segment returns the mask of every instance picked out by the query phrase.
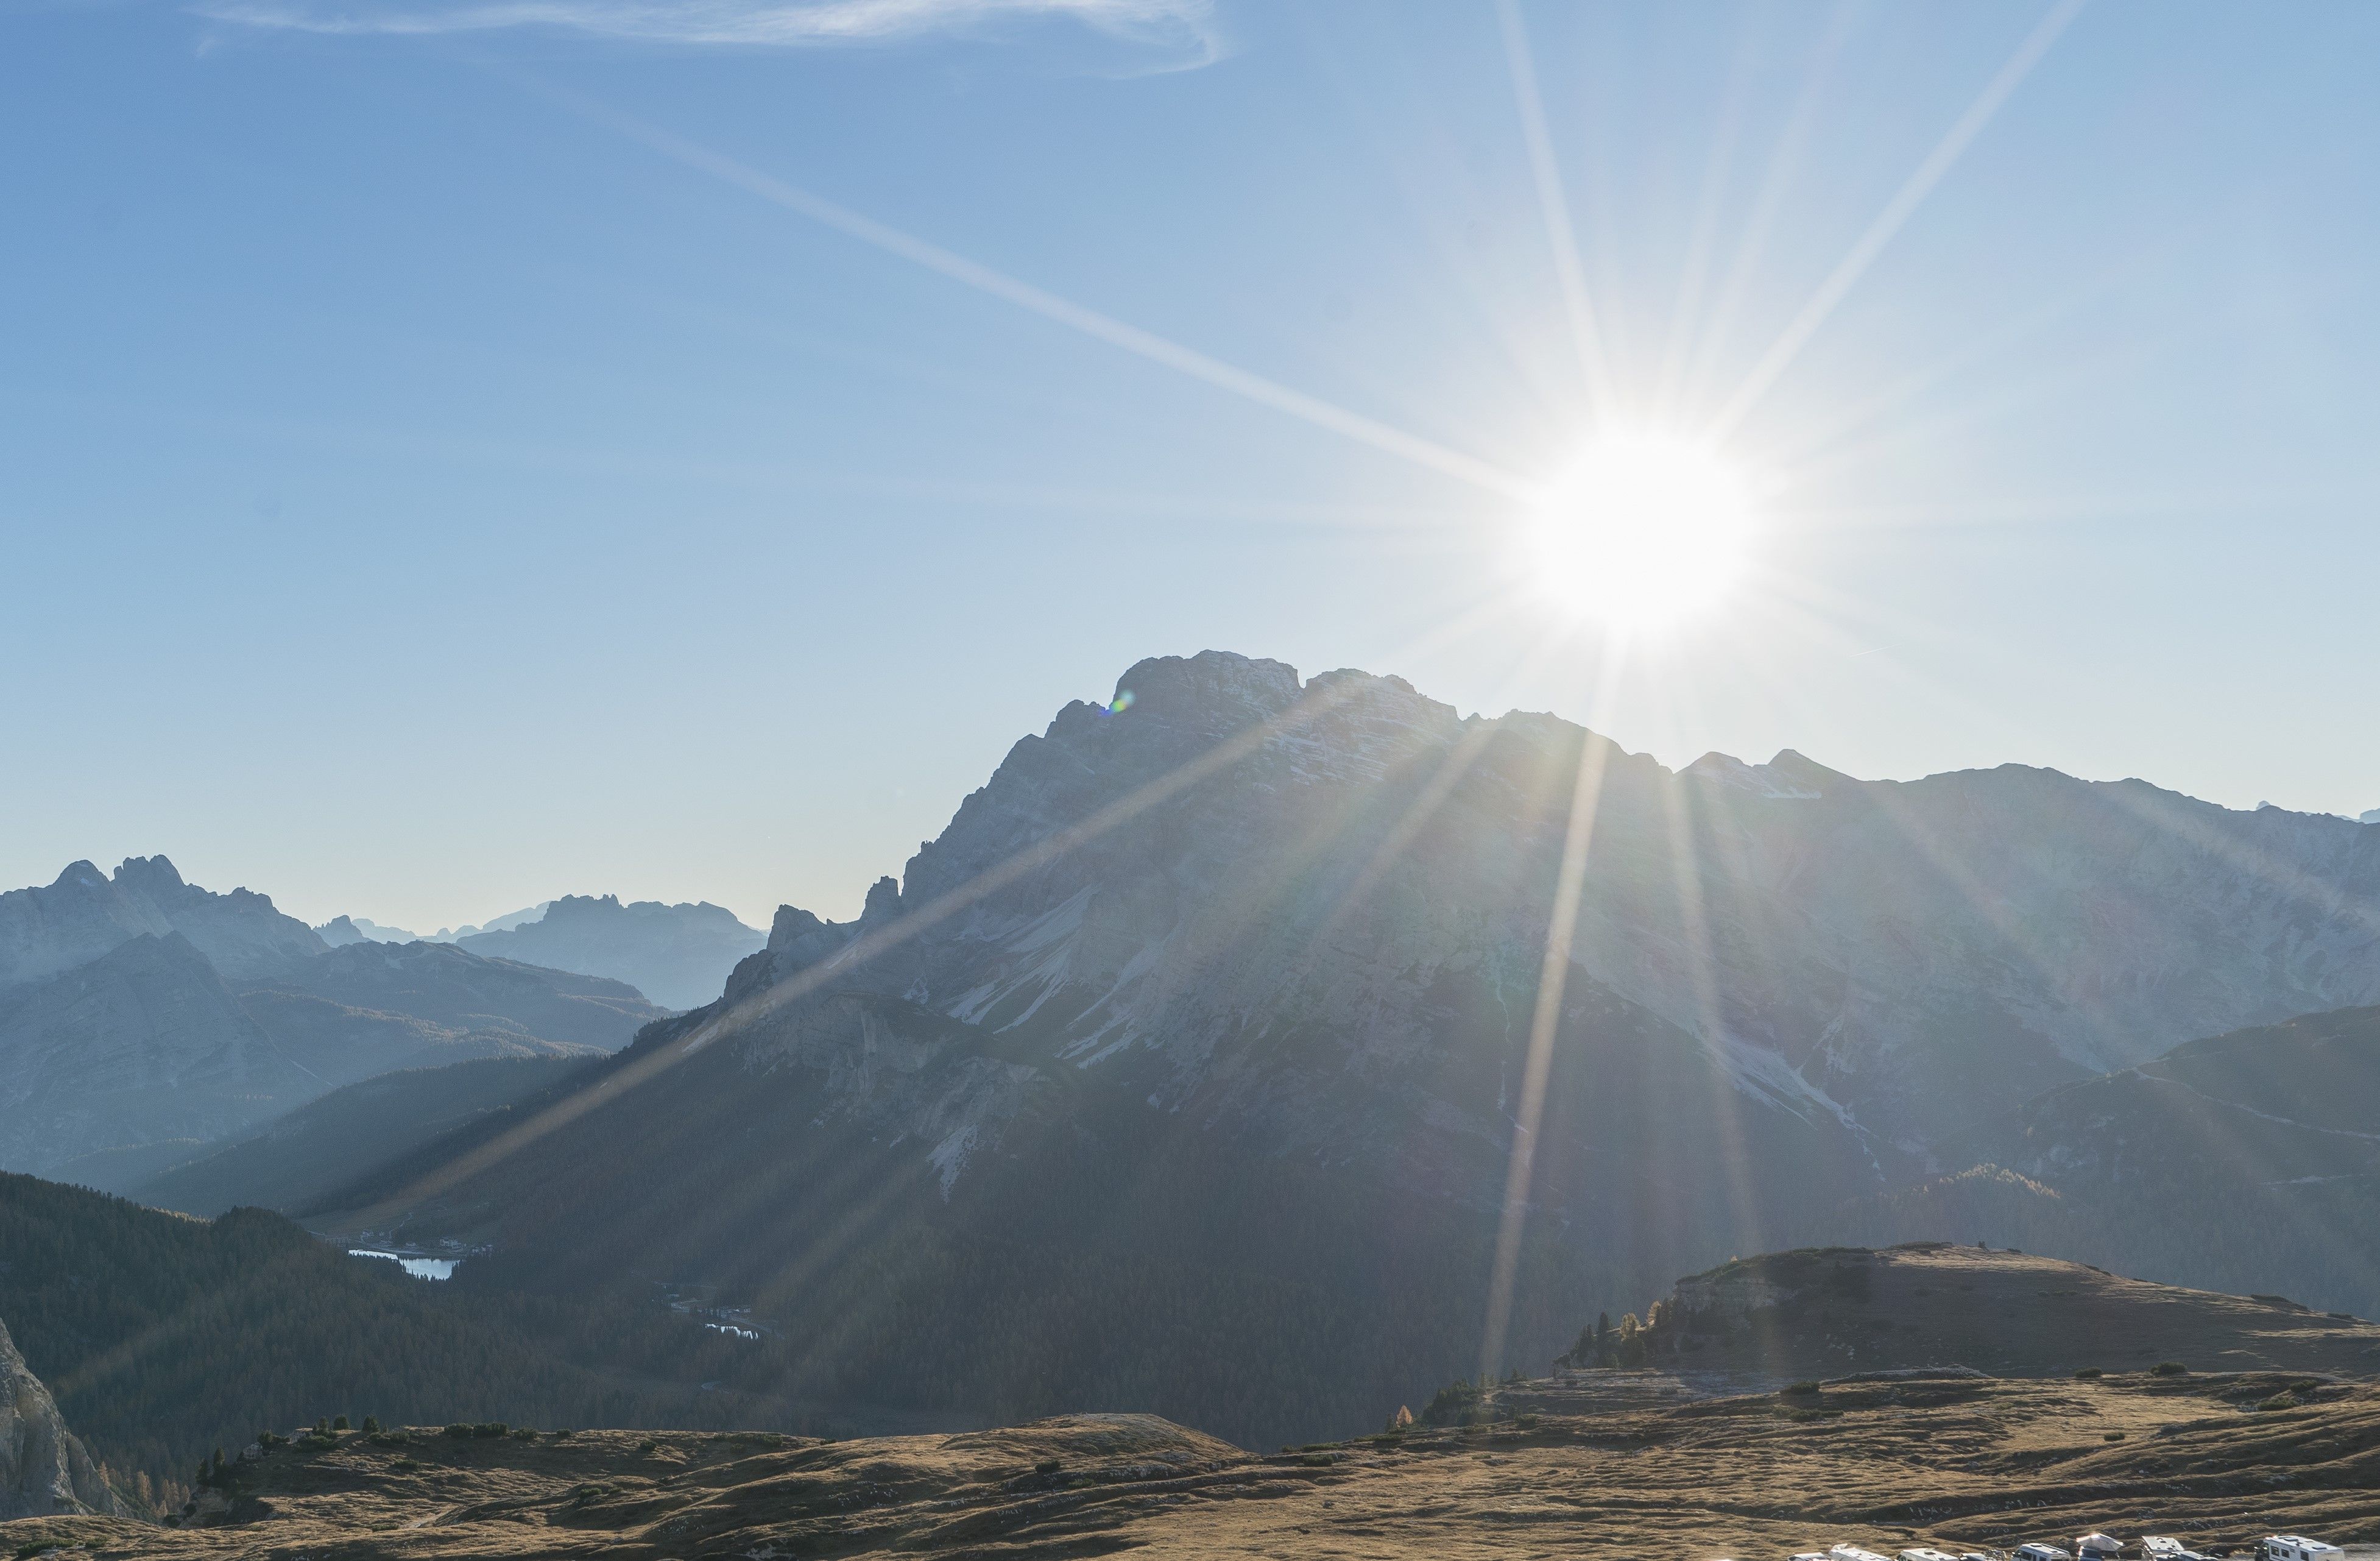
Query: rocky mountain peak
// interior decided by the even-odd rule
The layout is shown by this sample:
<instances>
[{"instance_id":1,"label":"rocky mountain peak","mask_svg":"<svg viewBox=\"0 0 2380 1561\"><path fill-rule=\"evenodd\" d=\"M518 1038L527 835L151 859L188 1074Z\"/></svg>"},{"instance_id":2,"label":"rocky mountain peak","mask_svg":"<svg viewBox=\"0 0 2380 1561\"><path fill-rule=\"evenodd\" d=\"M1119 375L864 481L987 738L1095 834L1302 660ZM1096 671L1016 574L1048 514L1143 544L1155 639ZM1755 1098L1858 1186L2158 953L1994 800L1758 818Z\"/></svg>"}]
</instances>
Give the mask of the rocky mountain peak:
<instances>
[{"instance_id":1,"label":"rocky mountain peak","mask_svg":"<svg viewBox=\"0 0 2380 1561\"><path fill-rule=\"evenodd\" d=\"M91 961L135 937L179 933L230 978L280 974L328 945L310 927L276 910L268 897L244 889L218 895L187 883L167 857L128 858L110 878L86 860L71 863L51 884L0 893L0 989L39 981Z\"/></svg>"},{"instance_id":2,"label":"rocky mountain peak","mask_svg":"<svg viewBox=\"0 0 2380 1561\"><path fill-rule=\"evenodd\" d=\"M1190 657L1156 657L1138 662L1118 679L1111 707L1139 711L1147 718L1232 727L1273 715L1298 698L1301 684L1295 668L1281 662L1209 650Z\"/></svg>"},{"instance_id":3,"label":"rocky mountain peak","mask_svg":"<svg viewBox=\"0 0 2380 1561\"><path fill-rule=\"evenodd\" d=\"M870 922L888 921L898 917L903 908L903 898L899 883L890 875L878 878L867 894L862 914L862 921Z\"/></svg>"},{"instance_id":4,"label":"rocky mountain peak","mask_svg":"<svg viewBox=\"0 0 2380 1561\"><path fill-rule=\"evenodd\" d=\"M189 887L168 858L161 854L151 858L127 857L115 872L114 881L118 886L154 896L178 895Z\"/></svg>"}]
</instances>

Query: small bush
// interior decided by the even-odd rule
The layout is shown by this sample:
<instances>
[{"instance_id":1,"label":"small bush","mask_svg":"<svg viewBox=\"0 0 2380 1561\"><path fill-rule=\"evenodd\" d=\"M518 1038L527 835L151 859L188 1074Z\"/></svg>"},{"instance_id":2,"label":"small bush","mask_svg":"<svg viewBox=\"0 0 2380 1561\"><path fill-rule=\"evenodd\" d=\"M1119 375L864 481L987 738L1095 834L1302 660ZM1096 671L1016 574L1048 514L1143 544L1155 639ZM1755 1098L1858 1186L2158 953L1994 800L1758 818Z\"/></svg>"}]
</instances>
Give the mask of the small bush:
<instances>
[{"instance_id":1,"label":"small bush","mask_svg":"<svg viewBox=\"0 0 2380 1561\"><path fill-rule=\"evenodd\" d=\"M383 1429L374 1416L366 1416L362 1423L361 1429L367 1433L378 1433Z\"/></svg>"},{"instance_id":2,"label":"small bush","mask_svg":"<svg viewBox=\"0 0 2380 1561\"><path fill-rule=\"evenodd\" d=\"M470 1438L474 1433L474 1427L468 1423L457 1422L449 1424L443 1428L443 1434L448 1437L458 1439Z\"/></svg>"},{"instance_id":3,"label":"small bush","mask_svg":"<svg viewBox=\"0 0 2380 1561\"><path fill-rule=\"evenodd\" d=\"M657 1450L660 1445L657 1440L649 1438L640 1443L635 1450L640 1455L650 1454Z\"/></svg>"},{"instance_id":4,"label":"small bush","mask_svg":"<svg viewBox=\"0 0 2380 1561\"><path fill-rule=\"evenodd\" d=\"M471 1428L471 1434L482 1438L502 1438L508 1433L509 1428L504 1422L491 1421L479 1423Z\"/></svg>"},{"instance_id":5,"label":"small bush","mask_svg":"<svg viewBox=\"0 0 2380 1561\"><path fill-rule=\"evenodd\" d=\"M510 1434L514 1439L532 1441L537 1437L538 1433L534 1429L523 1427L513 1430Z\"/></svg>"},{"instance_id":6,"label":"small bush","mask_svg":"<svg viewBox=\"0 0 2380 1561\"><path fill-rule=\"evenodd\" d=\"M2256 1409L2263 1411L2282 1410L2298 1407L2299 1402L2290 1393L2283 1392L2272 1396L2257 1404Z\"/></svg>"},{"instance_id":7,"label":"small bush","mask_svg":"<svg viewBox=\"0 0 2380 1561\"><path fill-rule=\"evenodd\" d=\"M389 1466L392 1470L399 1472L408 1472L419 1469L420 1465L410 1457L400 1456L391 1461Z\"/></svg>"},{"instance_id":8,"label":"small bush","mask_svg":"<svg viewBox=\"0 0 2380 1561\"><path fill-rule=\"evenodd\" d=\"M349 1419L346 1415L342 1414L335 1417L331 1422L328 1429L334 1432L344 1432L351 1429Z\"/></svg>"},{"instance_id":9,"label":"small bush","mask_svg":"<svg viewBox=\"0 0 2380 1561\"><path fill-rule=\"evenodd\" d=\"M1058 1472L1062 1467L1062 1460L1055 1458L1049 1458L1036 1462L1035 1472L1045 1476Z\"/></svg>"},{"instance_id":10,"label":"small bush","mask_svg":"<svg viewBox=\"0 0 2380 1561\"><path fill-rule=\"evenodd\" d=\"M2157 1377L2176 1377L2189 1374L2187 1367L2180 1362L2168 1360L2160 1362L2150 1369L2149 1374Z\"/></svg>"},{"instance_id":11,"label":"small bush","mask_svg":"<svg viewBox=\"0 0 2380 1561\"><path fill-rule=\"evenodd\" d=\"M2097 1368L2083 1368L2073 1372L2072 1376L2077 1380L2094 1380L2102 1378L2105 1374L2104 1370Z\"/></svg>"},{"instance_id":12,"label":"small bush","mask_svg":"<svg viewBox=\"0 0 2380 1561\"><path fill-rule=\"evenodd\" d=\"M2125 1440L2127 1433L2119 1430L2111 1430L2103 1433L2103 1441L2109 1443L2119 1442Z\"/></svg>"},{"instance_id":13,"label":"small bush","mask_svg":"<svg viewBox=\"0 0 2380 1561\"><path fill-rule=\"evenodd\" d=\"M1813 1396L1820 1394L1821 1388L1817 1382L1809 1380L1794 1382L1782 1389L1781 1394L1788 1396Z\"/></svg>"}]
</instances>

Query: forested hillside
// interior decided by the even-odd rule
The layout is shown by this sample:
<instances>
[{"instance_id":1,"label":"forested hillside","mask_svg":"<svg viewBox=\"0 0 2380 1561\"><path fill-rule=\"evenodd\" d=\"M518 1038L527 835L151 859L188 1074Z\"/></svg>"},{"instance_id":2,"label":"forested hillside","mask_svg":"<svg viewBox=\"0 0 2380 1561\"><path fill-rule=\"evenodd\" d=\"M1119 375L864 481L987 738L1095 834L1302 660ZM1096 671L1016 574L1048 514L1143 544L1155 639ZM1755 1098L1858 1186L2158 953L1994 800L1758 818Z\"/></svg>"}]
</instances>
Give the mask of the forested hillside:
<instances>
[{"instance_id":1,"label":"forested hillside","mask_svg":"<svg viewBox=\"0 0 2380 1561\"><path fill-rule=\"evenodd\" d=\"M559 1299L516 1297L468 1284L413 1280L391 1262L349 1257L273 1213L242 1209L212 1223L142 1208L123 1201L22 1176L0 1174L0 1312L28 1363L97 1457L117 1470L185 1481L214 1446L237 1450L263 1428L282 1431L339 1414L420 1423L492 1421L544 1425L716 1425L782 1421L782 1412L731 1391L703 1393L698 1384L724 1376L738 1363L735 1343L670 1312L653 1294L601 1311Z\"/></svg>"}]
</instances>

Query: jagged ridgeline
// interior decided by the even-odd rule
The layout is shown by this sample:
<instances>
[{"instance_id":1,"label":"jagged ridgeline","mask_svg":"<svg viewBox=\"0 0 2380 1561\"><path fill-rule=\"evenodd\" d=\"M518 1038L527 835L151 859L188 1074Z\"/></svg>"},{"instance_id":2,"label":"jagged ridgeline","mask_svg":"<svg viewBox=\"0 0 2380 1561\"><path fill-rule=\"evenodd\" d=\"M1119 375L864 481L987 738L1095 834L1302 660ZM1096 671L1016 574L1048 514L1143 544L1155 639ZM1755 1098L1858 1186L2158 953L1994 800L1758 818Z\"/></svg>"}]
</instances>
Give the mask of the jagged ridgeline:
<instances>
[{"instance_id":1,"label":"jagged ridgeline","mask_svg":"<svg viewBox=\"0 0 2380 1561\"><path fill-rule=\"evenodd\" d=\"M693 1387L732 1363L717 1338L649 1307L612 1312L409 1279L392 1262L347 1257L277 1214L244 1209L210 1222L161 1213L97 1193L0 1173L0 1319L74 1431L125 1485L144 1473L154 1487L188 1479L215 1446L237 1450L263 1428L283 1431L336 1415L439 1423L461 1418L547 1425L721 1425L771 1420L771 1412L732 1391L703 1393ZM684 1392L627 1384L684 1381Z\"/></svg>"},{"instance_id":2,"label":"jagged ridgeline","mask_svg":"<svg viewBox=\"0 0 2380 1561\"><path fill-rule=\"evenodd\" d=\"M472 1059L590 1056L620 1046L661 1010L620 981L528 966L443 945L354 943L332 949L317 933L246 888L221 895L185 882L164 857L127 860L112 876L77 861L50 884L0 893L0 1166L121 1191L343 1085L389 1072Z\"/></svg>"},{"instance_id":3,"label":"jagged ridgeline","mask_svg":"<svg viewBox=\"0 0 2380 1561\"><path fill-rule=\"evenodd\" d=\"M1634 1307L1678 1274L1797 1237L1845 1207L1966 1163L1950 1157L2031 1099L2245 1023L2380 999L2380 832L2343 819L2229 811L2135 782L2098 784L2018 766L1900 783L1858 782L1790 752L1755 766L1716 754L1677 772L1548 715L1463 716L1395 679L1212 653L1134 666L1111 702L1073 704L1026 739L849 925L786 908L716 1006L650 1028L527 1132L525 1104L317 1205L320 1221L495 1242L480 1281L556 1293L700 1281L778 1329L770 1392L950 1418L1144 1408L1251 1445L1347 1433L1456 1376L1551 1360L1597 1310ZM1577 934L1549 1038L1507 1310L1489 1305L1556 885L1581 768L1598 779Z\"/></svg>"}]
</instances>

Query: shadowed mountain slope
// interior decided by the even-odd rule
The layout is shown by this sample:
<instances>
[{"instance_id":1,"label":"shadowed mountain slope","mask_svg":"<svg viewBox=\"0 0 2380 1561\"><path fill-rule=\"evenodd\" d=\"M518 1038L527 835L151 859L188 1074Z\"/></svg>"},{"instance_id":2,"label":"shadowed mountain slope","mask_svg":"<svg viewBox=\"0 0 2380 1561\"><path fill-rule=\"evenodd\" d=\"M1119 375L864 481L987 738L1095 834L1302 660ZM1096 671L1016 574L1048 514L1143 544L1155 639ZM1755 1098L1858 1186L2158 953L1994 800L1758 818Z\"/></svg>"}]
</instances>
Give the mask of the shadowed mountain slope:
<instances>
[{"instance_id":1,"label":"shadowed mountain slope","mask_svg":"<svg viewBox=\"0 0 2380 1561\"><path fill-rule=\"evenodd\" d=\"M91 962L0 998L0 1166L58 1173L120 1188L199 1152L199 1147L288 1111L341 1085L382 1073L470 1058L588 1055L618 1048L661 1011L619 982L482 958L449 945L358 944L295 959L271 982L228 984L196 946L175 933L136 936Z\"/></svg>"},{"instance_id":2,"label":"shadowed mountain slope","mask_svg":"<svg viewBox=\"0 0 2380 1561\"><path fill-rule=\"evenodd\" d=\"M2166 1281L2231 1290L2281 1292L2319 1306L2380 1316L2380 1262L2370 1236L2380 1225L2380 1007L2342 1009L2187 1043L2152 1062L2047 1091L1970 1137L1963 1152L1986 1163L1974 1170L1870 1197L1817 1227L1845 1239L1889 1241L1925 1236L1988 1240L2089 1260Z\"/></svg>"},{"instance_id":3,"label":"shadowed mountain slope","mask_svg":"<svg viewBox=\"0 0 2380 1561\"><path fill-rule=\"evenodd\" d=\"M393 945L367 942L342 946L310 959L284 979L252 987L253 993L327 1003L360 1012L401 1015L446 1031L503 1032L604 1050L616 1050L662 1012L633 987L620 982L479 956L448 944Z\"/></svg>"},{"instance_id":4,"label":"shadowed mountain slope","mask_svg":"<svg viewBox=\"0 0 2380 1561\"><path fill-rule=\"evenodd\" d=\"M588 1055L493 1057L388 1073L341 1088L268 1123L256 1136L207 1151L157 1174L123 1176L86 1175L80 1161L61 1167L58 1177L121 1193L143 1204L210 1217L241 1205L292 1212L457 1128L565 1079L592 1058Z\"/></svg>"}]
</instances>

